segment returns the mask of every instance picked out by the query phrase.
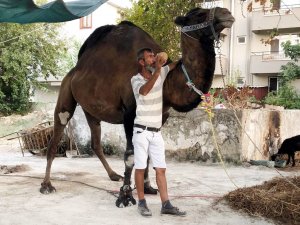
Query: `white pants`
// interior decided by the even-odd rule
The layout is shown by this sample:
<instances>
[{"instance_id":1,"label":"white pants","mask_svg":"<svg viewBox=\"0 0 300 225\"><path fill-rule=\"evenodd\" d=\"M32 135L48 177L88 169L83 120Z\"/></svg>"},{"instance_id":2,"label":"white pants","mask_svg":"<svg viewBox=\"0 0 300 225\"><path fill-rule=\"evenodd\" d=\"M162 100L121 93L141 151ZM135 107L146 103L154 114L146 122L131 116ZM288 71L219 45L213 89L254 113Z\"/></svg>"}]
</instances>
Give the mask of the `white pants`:
<instances>
[{"instance_id":1,"label":"white pants","mask_svg":"<svg viewBox=\"0 0 300 225\"><path fill-rule=\"evenodd\" d=\"M135 127L134 126L133 136L132 143L133 141L134 151L134 168L137 169L145 169L147 166L147 160L149 154L153 167L156 168L166 168L164 140L163 139L160 131L158 132L154 132Z\"/></svg>"}]
</instances>

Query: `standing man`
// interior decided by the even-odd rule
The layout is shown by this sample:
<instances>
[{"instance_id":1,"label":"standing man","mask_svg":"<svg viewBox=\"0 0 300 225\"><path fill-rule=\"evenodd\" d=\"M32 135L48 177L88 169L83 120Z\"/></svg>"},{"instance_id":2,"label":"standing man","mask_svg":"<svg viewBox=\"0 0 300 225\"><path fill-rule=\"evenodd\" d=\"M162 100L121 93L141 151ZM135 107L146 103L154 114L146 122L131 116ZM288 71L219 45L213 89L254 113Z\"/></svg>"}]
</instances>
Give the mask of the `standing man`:
<instances>
[{"instance_id":1,"label":"standing man","mask_svg":"<svg viewBox=\"0 0 300 225\"><path fill-rule=\"evenodd\" d=\"M149 155L156 173L156 181L159 191L162 204L161 214L169 214L181 216L185 216L186 212L181 211L170 203L167 190L165 153L164 142L160 130L162 123L162 97L163 83L169 71L173 69L176 66L177 62L161 67L166 63L167 57L166 53L159 53L156 57L150 48L143 48L137 52L137 58L139 66L138 70L138 74L132 77L131 82L137 106L136 113L136 117L134 123L133 139L132 139L134 147L135 181L138 197L138 211L143 216L153 216L147 205L144 195L144 174L147 163L147 159Z\"/></svg>"}]
</instances>

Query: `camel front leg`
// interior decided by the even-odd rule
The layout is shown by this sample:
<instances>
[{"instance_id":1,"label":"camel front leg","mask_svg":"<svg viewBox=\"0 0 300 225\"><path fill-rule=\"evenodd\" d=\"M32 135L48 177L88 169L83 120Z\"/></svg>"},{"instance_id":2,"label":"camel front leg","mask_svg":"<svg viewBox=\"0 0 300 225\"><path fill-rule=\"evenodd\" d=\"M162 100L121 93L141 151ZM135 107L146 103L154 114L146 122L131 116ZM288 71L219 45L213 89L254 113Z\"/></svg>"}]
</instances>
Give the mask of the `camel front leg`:
<instances>
[{"instance_id":1,"label":"camel front leg","mask_svg":"<svg viewBox=\"0 0 300 225\"><path fill-rule=\"evenodd\" d=\"M123 179L124 178L112 170L110 166L106 160L101 144L101 139L100 141L101 135L101 131L100 122L98 121L87 113L86 111L85 113L89 127L90 127L91 135L91 145L92 149L100 160L106 171L109 177L112 181L122 181Z\"/></svg>"},{"instance_id":2,"label":"camel front leg","mask_svg":"<svg viewBox=\"0 0 300 225\"><path fill-rule=\"evenodd\" d=\"M129 206L134 205L136 204L136 200L133 197L132 193L133 189L131 187L131 177L134 164L133 159L134 152L133 151L133 147L129 149L128 145L124 154L125 171L124 174L124 181L123 185L120 189L119 195L117 200L116 201L116 206L120 208Z\"/></svg>"},{"instance_id":3,"label":"camel front leg","mask_svg":"<svg viewBox=\"0 0 300 225\"><path fill-rule=\"evenodd\" d=\"M116 206L119 207L125 207L136 204L136 200L133 198L132 193L133 190L130 185L131 185L131 178L132 172L134 165L134 151L132 142L133 130L133 126L135 115L135 111L131 111L124 114L124 127L126 138L127 143L126 150L124 154L124 160L125 168L124 177L124 181L123 185L120 189L119 195L117 200L116 201Z\"/></svg>"}]
</instances>

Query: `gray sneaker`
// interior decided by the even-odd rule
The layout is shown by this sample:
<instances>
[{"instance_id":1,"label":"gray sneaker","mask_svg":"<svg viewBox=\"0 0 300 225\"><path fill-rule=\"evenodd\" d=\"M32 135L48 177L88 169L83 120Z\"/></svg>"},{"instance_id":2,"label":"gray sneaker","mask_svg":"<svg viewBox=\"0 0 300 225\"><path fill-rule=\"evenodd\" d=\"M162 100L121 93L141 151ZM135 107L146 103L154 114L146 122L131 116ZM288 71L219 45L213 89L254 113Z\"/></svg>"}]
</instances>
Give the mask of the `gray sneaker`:
<instances>
[{"instance_id":1,"label":"gray sneaker","mask_svg":"<svg viewBox=\"0 0 300 225\"><path fill-rule=\"evenodd\" d=\"M162 207L161 210L161 214L166 214L178 216L186 216L187 213L184 211L180 211L177 207L167 208Z\"/></svg>"},{"instance_id":2,"label":"gray sneaker","mask_svg":"<svg viewBox=\"0 0 300 225\"><path fill-rule=\"evenodd\" d=\"M147 206L148 205L142 205L140 206L139 204L138 208L138 212L143 216L146 217L150 217L152 216L152 212L151 211Z\"/></svg>"}]
</instances>

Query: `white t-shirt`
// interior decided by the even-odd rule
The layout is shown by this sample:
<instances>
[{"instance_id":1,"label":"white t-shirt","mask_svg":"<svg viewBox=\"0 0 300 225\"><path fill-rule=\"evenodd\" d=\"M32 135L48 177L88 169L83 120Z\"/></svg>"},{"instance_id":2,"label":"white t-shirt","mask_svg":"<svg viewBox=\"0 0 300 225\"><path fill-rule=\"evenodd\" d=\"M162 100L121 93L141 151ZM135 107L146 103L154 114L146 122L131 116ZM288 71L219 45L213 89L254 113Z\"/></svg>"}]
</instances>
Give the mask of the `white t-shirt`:
<instances>
[{"instance_id":1,"label":"white t-shirt","mask_svg":"<svg viewBox=\"0 0 300 225\"><path fill-rule=\"evenodd\" d=\"M169 66L165 66L161 68L161 74L157 79L153 87L148 94L144 96L139 93L139 89L148 81L139 73L131 78L131 83L136 101L137 106L136 113L136 117L134 123L150 127L160 128L162 125L162 113L163 83L169 71Z\"/></svg>"}]
</instances>

